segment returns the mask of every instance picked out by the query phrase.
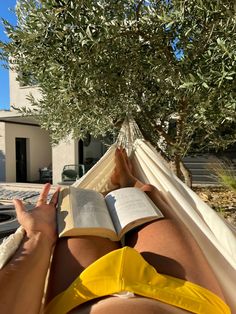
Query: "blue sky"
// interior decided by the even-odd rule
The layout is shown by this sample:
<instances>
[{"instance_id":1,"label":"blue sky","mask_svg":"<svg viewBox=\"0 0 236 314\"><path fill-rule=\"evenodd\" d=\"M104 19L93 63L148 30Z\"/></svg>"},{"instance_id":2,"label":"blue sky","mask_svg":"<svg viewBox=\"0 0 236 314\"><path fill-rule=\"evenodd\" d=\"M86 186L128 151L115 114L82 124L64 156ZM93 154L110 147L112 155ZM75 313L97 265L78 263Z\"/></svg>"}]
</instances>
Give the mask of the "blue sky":
<instances>
[{"instance_id":1,"label":"blue sky","mask_svg":"<svg viewBox=\"0 0 236 314\"><path fill-rule=\"evenodd\" d=\"M9 81L8 70L4 69L0 64L0 109L9 109ZM16 0L1 0L0 7L0 17L5 19L9 21L10 23L15 24L16 22L16 18L14 14L11 10L12 8L13 10L16 3ZM4 28L2 22L0 22L0 40L5 41L7 40L7 36L4 32Z\"/></svg>"}]
</instances>

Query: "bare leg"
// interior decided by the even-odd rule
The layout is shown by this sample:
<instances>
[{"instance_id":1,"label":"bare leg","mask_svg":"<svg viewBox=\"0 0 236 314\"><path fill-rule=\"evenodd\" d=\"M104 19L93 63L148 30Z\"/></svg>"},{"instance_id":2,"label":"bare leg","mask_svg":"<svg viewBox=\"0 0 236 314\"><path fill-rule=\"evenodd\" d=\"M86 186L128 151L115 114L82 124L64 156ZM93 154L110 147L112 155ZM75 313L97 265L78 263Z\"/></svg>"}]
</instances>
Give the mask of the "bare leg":
<instances>
[{"instance_id":1,"label":"bare leg","mask_svg":"<svg viewBox=\"0 0 236 314\"><path fill-rule=\"evenodd\" d=\"M83 270L99 258L113 250L120 248L120 242L114 242L104 238L91 236L82 237L64 238L58 239L53 255L52 264L51 264L46 295L46 304L61 292L65 290ZM124 177L124 182L122 181L123 175L119 176L117 170L124 174L127 166L130 170L131 165L124 151L117 150L116 154L117 156L116 160L117 164L122 156L124 156L125 162L119 164L115 169L112 177L113 183L119 187L121 182L122 185L131 185L129 186L139 185L136 179L132 177L130 182L127 184L127 177ZM122 166L126 167L121 171Z\"/></svg>"},{"instance_id":2,"label":"bare leg","mask_svg":"<svg viewBox=\"0 0 236 314\"><path fill-rule=\"evenodd\" d=\"M126 238L126 244L134 248L141 253L148 262L155 267L158 272L196 283L210 290L219 296L224 299L221 289L215 276L201 250L189 231L176 218L161 193L156 188L149 185L144 185L133 176L124 151L120 151L116 153L116 164L117 170L114 175L119 174L114 180L120 183L120 187L131 186L136 186L147 192L150 197L163 213L165 218L142 226L138 229L131 231Z\"/></svg>"},{"instance_id":3,"label":"bare leg","mask_svg":"<svg viewBox=\"0 0 236 314\"><path fill-rule=\"evenodd\" d=\"M120 248L120 242L114 242L104 238L92 236L83 236L85 237L63 238L59 239L56 245L53 256L48 283L48 287L47 291L46 302L47 303L58 294L66 289L83 270L99 258L113 250Z\"/></svg>"},{"instance_id":4,"label":"bare leg","mask_svg":"<svg viewBox=\"0 0 236 314\"><path fill-rule=\"evenodd\" d=\"M139 229L129 233L126 244L134 248L141 253L148 262L156 268L158 272L168 274L183 279L191 281L209 289L223 298L220 288L216 279L201 251L199 247L189 232L178 223L172 213L169 209L164 197L157 189L138 180L132 174L129 161L124 151L116 150L116 168L112 178L113 183L118 187L135 186L148 193L152 199L162 211L166 219L159 220L143 226ZM90 236L92 237L81 237L60 239L57 244L55 249L50 272L46 303L59 293L66 289L72 282L83 270L97 259L111 251L119 248L120 244L103 238Z\"/></svg>"}]
</instances>

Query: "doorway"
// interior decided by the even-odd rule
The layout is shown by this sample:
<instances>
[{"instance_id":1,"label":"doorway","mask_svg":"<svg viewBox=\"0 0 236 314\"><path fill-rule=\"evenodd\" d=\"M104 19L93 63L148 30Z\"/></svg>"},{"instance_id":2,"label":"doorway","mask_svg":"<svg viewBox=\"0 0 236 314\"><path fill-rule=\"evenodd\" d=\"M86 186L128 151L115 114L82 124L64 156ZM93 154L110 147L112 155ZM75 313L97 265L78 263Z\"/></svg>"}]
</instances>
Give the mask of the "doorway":
<instances>
[{"instance_id":1,"label":"doorway","mask_svg":"<svg viewBox=\"0 0 236 314\"><path fill-rule=\"evenodd\" d=\"M16 160L16 182L27 182L27 139L25 138L16 138L15 141Z\"/></svg>"},{"instance_id":2,"label":"doorway","mask_svg":"<svg viewBox=\"0 0 236 314\"><path fill-rule=\"evenodd\" d=\"M84 162L84 145L82 140L80 139L78 143L78 158L79 164L83 164Z\"/></svg>"}]
</instances>

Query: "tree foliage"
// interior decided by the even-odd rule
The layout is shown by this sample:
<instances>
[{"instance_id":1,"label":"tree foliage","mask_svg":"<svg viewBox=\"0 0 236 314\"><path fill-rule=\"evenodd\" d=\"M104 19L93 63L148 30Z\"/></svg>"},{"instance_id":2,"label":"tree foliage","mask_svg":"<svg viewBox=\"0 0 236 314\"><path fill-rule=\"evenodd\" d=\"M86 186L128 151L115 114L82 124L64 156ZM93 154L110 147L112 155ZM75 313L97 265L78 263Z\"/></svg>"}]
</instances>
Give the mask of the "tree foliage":
<instances>
[{"instance_id":1,"label":"tree foliage","mask_svg":"<svg viewBox=\"0 0 236 314\"><path fill-rule=\"evenodd\" d=\"M131 0L108 1L100 0L18 0L16 11L19 24L15 27L4 22L11 42L1 44L3 49L2 58L14 57L14 66L20 72L30 73L38 83L43 97L38 101L31 99L34 104L33 113L38 117L42 126L50 131L54 140L57 141L72 132L75 137L81 137L88 132L96 136L112 129L128 115L134 117L145 135L151 142L156 144L161 136L164 142L165 153L171 157L180 158L190 151L205 149L225 147L235 140L236 84L236 9L233 0L161 0L157 1Z\"/></svg>"}]
</instances>

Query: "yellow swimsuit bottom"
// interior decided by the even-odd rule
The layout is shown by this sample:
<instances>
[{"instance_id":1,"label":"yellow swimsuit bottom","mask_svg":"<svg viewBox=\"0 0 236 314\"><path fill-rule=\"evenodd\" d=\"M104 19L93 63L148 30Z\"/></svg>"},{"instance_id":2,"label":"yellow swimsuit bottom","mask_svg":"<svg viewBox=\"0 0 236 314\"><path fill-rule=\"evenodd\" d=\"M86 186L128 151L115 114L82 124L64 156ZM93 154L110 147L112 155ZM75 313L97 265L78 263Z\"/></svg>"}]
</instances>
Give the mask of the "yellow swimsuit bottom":
<instances>
[{"instance_id":1,"label":"yellow swimsuit bottom","mask_svg":"<svg viewBox=\"0 0 236 314\"><path fill-rule=\"evenodd\" d=\"M129 291L135 294L149 298L155 299L173 306L181 308L193 313L206 314L230 314L231 312L229 308L218 296L206 289L190 282L166 275L160 274L156 271L154 267L147 263L141 255L135 250L129 247L125 247L111 252L97 260L82 272L68 288L53 299L46 308L45 313L50 314L67 313L74 308L81 304L93 299L125 291Z\"/></svg>"}]
</instances>

